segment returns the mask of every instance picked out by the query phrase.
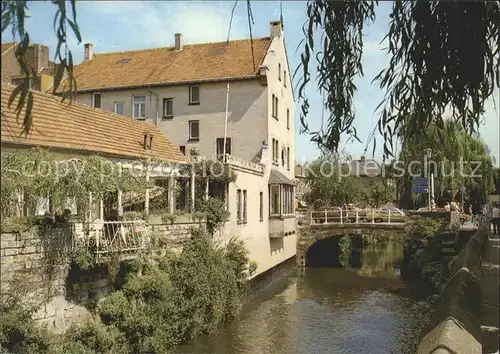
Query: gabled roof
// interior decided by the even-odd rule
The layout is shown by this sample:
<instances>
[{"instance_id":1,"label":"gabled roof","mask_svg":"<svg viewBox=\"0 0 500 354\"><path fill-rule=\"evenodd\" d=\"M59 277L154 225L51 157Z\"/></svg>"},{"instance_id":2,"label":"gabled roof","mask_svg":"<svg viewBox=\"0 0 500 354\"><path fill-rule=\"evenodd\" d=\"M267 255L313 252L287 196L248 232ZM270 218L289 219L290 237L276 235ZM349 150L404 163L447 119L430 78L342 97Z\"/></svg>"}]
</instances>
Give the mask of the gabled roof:
<instances>
[{"instance_id":1,"label":"gabled roof","mask_svg":"<svg viewBox=\"0 0 500 354\"><path fill-rule=\"evenodd\" d=\"M11 42L7 43L1 43L0 50L2 55L9 50L14 47L17 43L18 42Z\"/></svg>"},{"instance_id":2,"label":"gabled roof","mask_svg":"<svg viewBox=\"0 0 500 354\"><path fill-rule=\"evenodd\" d=\"M150 156L173 162L187 162L185 156L181 154L177 146L170 142L165 134L156 126L107 111L90 107L86 105L77 103L62 102L60 97L33 90L32 126L28 134L24 134L22 124L24 116L24 108L18 119L15 110L18 99L13 102L11 108L8 107L8 100L15 87L9 84L2 84L1 101L1 143L60 149L66 149L83 152L135 159L144 159ZM145 151L144 146L144 137L146 133L153 137L152 146L152 151Z\"/></svg>"},{"instance_id":3,"label":"gabled roof","mask_svg":"<svg viewBox=\"0 0 500 354\"><path fill-rule=\"evenodd\" d=\"M173 47L167 47L120 52L96 54L91 60L85 61L74 67L74 77L76 78L78 91L85 91L122 88L168 85L195 82L220 81L255 78L259 76L259 68L265 58L271 42L271 38L255 38L253 42L253 50L255 62L255 68L252 56L252 45L249 39L225 42L184 45L182 50L177 50Z\"/></svg>"}]
</instances>

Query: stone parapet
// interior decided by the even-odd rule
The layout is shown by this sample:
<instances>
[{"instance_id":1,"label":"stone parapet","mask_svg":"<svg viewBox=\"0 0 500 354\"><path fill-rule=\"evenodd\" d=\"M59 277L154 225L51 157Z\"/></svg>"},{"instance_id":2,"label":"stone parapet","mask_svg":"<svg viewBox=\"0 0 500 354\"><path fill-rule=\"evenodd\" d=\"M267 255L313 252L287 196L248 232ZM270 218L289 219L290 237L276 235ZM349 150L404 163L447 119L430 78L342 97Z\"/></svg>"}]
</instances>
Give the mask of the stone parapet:
<instances>
[{"instance_id":1,"label":"stone parapet","mask_svg":"<svg viewBox=\"0 0 500 354\"><path fill-rule=\"evenodd\" d=\"M484 245L487 240L489 229L487 225L481 225L459 254L453 260L451 266L450 277L441 292L439 302L427 328L423 331L424 335L417 349L417 354L446 353L482 354L481 337L481 324L480 315L481 293L480 283L481 273L481 265Z\"/></svg>"}]
</instances>

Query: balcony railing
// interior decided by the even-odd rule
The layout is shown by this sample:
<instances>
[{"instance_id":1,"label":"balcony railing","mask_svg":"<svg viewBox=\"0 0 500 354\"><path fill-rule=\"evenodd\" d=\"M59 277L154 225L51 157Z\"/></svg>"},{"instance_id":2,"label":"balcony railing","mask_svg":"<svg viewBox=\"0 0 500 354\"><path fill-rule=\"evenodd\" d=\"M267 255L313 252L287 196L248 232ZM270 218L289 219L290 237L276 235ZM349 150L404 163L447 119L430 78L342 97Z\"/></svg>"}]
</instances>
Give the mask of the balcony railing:
<instances>
[{"instance_id":1,"label":"balcony railing","mask_svg":"<svg viewBox=\"0 0 500 354\"><path fill-rule=\"evenodd\" d=\"M263 173L264 169L264 166L260 164L249 161L244 160L229 154L225 155L221 154L218 156L218 160L224 163L235 166L254 171L259 173Z\"/></svg>"},{"instance_id":2,"label":"balcony railing","mask_svg":"<svg viewBox=\"0 0 500 354\"><path fill-rule=\"evenodd\" d=\"M135 220L133 221L110 221L78 224L74 224L73 232L74 238L74 247L79 248L85 248L98 255L116 252L128 252L141 250L150 247L151 243L151 239L148 232L145 220Z\"/></svg>"},{"instance_id":3,"label":"balcony railing","mask_svg":"<svg viewBox=\"0 0 500 354\"><path fill-rule=\"evenodd\" d=\"M406 216L399 213L393 212L390 209L386 212L382 212L372 209L366 209L346 210L339 207L326 209L319 211L311 211L311 224L345 224L349 223L362 224L387 223L388 224L402 224L406 223Z\"/></svg>"}]
</instances>

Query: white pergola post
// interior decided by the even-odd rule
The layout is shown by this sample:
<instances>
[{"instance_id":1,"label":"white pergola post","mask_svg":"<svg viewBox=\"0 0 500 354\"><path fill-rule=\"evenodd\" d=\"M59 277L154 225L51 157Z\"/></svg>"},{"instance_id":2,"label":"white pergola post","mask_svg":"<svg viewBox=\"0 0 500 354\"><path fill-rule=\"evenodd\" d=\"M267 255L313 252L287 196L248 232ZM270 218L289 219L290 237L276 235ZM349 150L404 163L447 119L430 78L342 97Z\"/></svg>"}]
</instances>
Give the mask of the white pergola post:
<instances>
[{"instance_id":1,"label":"white pergola post","mask_svg":"<svg viewBox=\"0 0 500 354\"><path fill-rule=\"evenodd\" d=\"M209 181L208 176L206 181L205 188L205 196L204 194L205 200L208 200L209 194Z\"/></svg>"},{"instance_id":2,"label":"white pergola post","mask_svg":"<svg viewBox=\"0 0 500 354\"><path fill-rule=\"evenodd\" d=\"M99 217L101 221L104 221L104 202L102 197L99 201L99 215L100 215Z\"/></svg>"},{"instance_id":3,"label":"white pergola post","mask_svg":"<svg viewBox=\"0 0 500 354\"><path fill-rule=\"evenodd\" d=\"M192 214L195 210L195 172L194 165L192 165L192 170L190 184L190 197L191 195L190 202L190 211Z\"/></svg>"},{"instance_id":4,"label":"white pergola post","mask_svg":"<svg viewBox=\"0 0 500 354\"><path fill-rule=\"evenodd\" d=\"M119 216L123 216L123 192L120 188L117 193L117 202L118 214ZM122 173L122 165L123 164L119 163L119 174L121 177Z\"/></svg>"},{"instance_id":5,"label":"white pergola post","mask_svg":"<svg viewBox=\"0 0 500 354\"><path fill-rule=\"evenodd\" d=\"M172 173L169 177L168 182L168 207L169 213L174 213L176 200L175 199L175 190L176 182L173 174Z\"/></svg>"}]
</instances>

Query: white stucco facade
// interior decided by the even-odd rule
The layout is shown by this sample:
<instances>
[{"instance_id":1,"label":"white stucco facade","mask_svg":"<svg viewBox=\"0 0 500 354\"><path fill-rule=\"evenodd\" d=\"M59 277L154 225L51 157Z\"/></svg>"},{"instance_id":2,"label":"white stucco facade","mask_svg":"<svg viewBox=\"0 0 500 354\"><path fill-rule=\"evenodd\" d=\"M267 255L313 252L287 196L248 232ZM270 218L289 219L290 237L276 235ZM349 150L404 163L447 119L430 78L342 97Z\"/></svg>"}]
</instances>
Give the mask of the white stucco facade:
<instances>
[{"instance_id":1,"label":"white stucco facade","mask_svg":"<svg viewBox=\"0 0 500 354\"><path fill-rule=\"evenodd\" d=\"M250 252L250 257L258 263L257 275L294 256L296 252L295 218L293 214L274 216L271 222L287 224L288 230L293 223L293 231L281 237L270 238L270 202L268 181L272 169L277 170L290 180L294 180L295 142L295 128L294 123L295 103L281 22L271 22L271 45L260 67L261 78L223 82L203 82L191 84L199 86L199 104L190 104L190 85L168 85L155 87L120 90L109 89L78 94L77 101L92 106L94 94L100 94L100 108L114 111L116 103L122 107L124 115L133 117L134 96L145 96L144 119L159 126L173 143L183 148L187 156L193 147L199 149L201 154L210 158L217 155L217 139L223 139L226 111L227 86L229 82L229 92L227 126L227 138L231 139L230 154L240 159L260 164L262 171L233 167L238 176L236 182L230 184L228 190L230 221L221 233L224 239L238 237L244 240ZM237 215L238 190L245 191L247 209L246 222L238 222ZM198 133L195 139L189 125L193 121L198 122ZM164 100L170 100L168 112L170 116L164 116ZM261 192L263 208L261 221ZM262 148L267 145L267 150Z\"/></svg>"}]
</instances>

